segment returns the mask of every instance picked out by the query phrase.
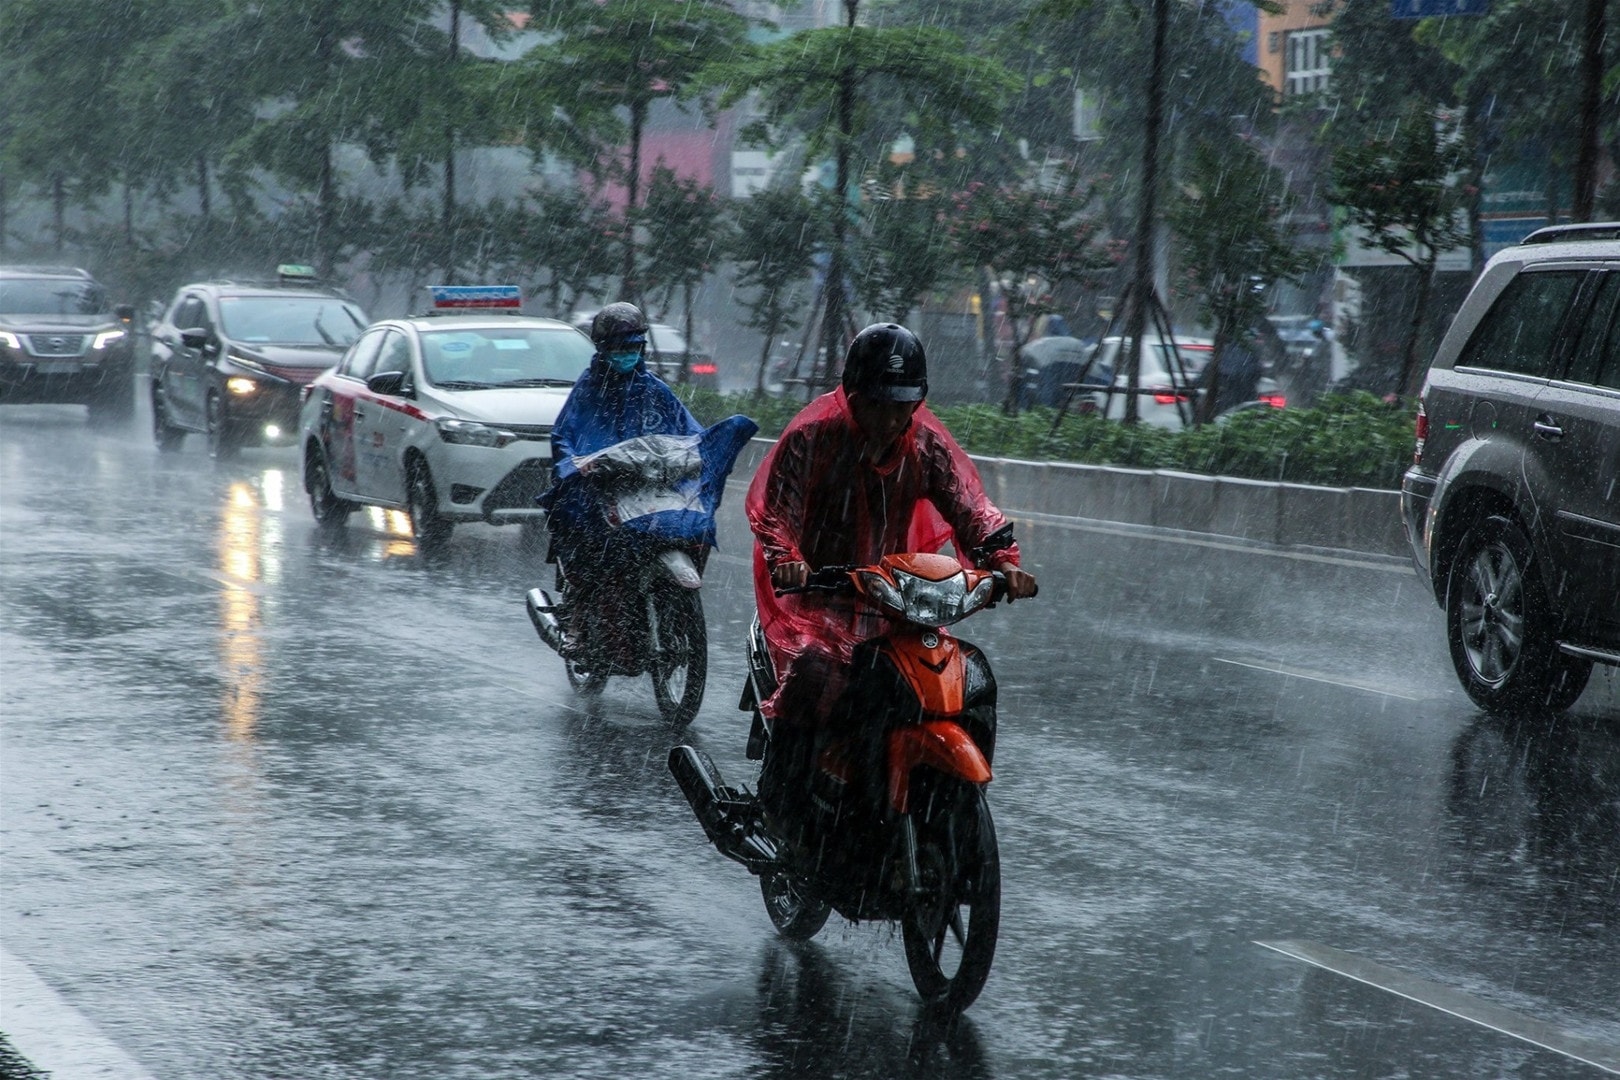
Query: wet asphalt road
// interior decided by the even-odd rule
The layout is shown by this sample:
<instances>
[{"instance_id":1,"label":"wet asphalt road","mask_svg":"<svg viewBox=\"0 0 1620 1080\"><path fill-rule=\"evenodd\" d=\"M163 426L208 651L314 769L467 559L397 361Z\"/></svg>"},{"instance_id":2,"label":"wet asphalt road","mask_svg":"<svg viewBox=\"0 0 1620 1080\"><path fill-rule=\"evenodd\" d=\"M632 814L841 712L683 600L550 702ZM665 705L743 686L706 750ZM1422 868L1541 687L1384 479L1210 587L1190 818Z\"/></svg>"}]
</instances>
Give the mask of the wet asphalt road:
<instances>
[{"instance_id":1,"label":"wet asphalt road","mask_svg":"<svg viewBox=\"0 0 1620 1080\"><path fill-rule=\"evenodd\" d=\"M965 1021L946 1029L920 1016L895 932L834 922L806 949L775 941L753 878L709 849L662 763L669 744L645 684L614 679L597 714L583 712L522 614L521 591L538 580L512 529L460 528L443 562L424 564L394 519L362 513L338 543L315 531L290 450L256 451L217 467L195 446L162 458L140 434L89 430L80 409L41 407L0 412L0 940L159 1079L256 1077L1584 1077L1595 1068L1255 945L1298 939L1351 952L1620 1051L1620 698L1616 679L1601 675L1569 718L1505 726L1482 718L1455 689L1434 608L1408 570L1374 562L1291 558L1110 528L1020 524L1042 597L975 617L960 628L991 656L1004 690L993 799L1005 868L1002 938L990 984ZM711 638L710 694L691 734L736 782L752 782L736 700L750 599L735 489L705 591Z\"/></svg>"}]
</instances>

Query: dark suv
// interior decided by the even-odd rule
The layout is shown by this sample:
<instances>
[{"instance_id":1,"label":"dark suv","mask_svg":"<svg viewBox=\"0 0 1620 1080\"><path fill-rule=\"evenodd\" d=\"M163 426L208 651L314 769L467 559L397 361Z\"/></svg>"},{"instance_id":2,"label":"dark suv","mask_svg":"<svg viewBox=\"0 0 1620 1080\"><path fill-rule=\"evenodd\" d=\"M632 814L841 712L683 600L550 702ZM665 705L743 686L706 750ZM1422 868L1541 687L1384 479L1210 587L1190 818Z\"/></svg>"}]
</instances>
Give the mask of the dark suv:
<instances>
[{"instance_id":1,"label":"dark suv","mask_svg":"<svg viewBox=\"0 0 1620 1080\"><path fill-rule=\"evenodd\" d=\"M1445 612L1450 651L1461 683L1473 701L1491 712L1566 708L1582 693L1594 663L1620 664L1620 223L1545 228L1491 259L1446 334L1428 371L1418 414L1415 458L1402 483L1402 511L1418 570Z\"/></svg>"},{"instance_id":2,"label":"dark suv","mask_svg":"<svg viewBox=\"0 0 1620 1080\"><path fill-rule=\"evenodd\" d=\"M278 280L266 282L214 281L183 286L152 333L152 406L155 443L162 452L177 449L187 431L206 434L210 454L218 459L234 455L242 446L291 444L297 440L302 390L325 370L334 366L369 323L365 313L343 291L321 286L302 268L283 267Z\"/></svg>"},{"instance_id":3,"label":"dark suv","mask_svg":"<svg viewBox=\"0 0 1620 1080\"><path fill-rule=\"evenodd\" d=\"M79 268L0 266L0 403L84 403L97 418L124 421L132 414L134 388L133 307L110 308L105 291L87 272Z\"/></svg>"}]
</instances>

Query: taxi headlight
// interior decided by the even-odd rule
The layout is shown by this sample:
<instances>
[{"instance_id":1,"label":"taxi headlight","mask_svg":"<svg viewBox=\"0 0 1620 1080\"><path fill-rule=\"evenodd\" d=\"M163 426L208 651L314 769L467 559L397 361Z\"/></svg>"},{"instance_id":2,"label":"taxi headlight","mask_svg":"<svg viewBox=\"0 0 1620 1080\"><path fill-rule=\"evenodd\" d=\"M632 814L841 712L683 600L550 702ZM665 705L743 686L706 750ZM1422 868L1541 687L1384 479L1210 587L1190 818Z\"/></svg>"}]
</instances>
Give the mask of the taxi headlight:
<instances>
[{"instance_id":1,"label":"taxi headlight","mask_svg":"<svg viewBox=\"0 0 1620 1080\"><path fill-rule=\"evenodd\" d=\"M225 385L228 391L237 395L248 395L254 393L259 385L251 378L237 376L226 379Z\"/></svg>"},{"instance_id":2,"label":"taxi headlight","mask_svg":"<svg viewBox=\"0 0 1620 1080\"><path fill-rule=\"evenodd\" d=\"M441 418L435 423L441 439L446 443L500 448L515 440L516 436L512 433L477 422L453 418Z\"/></svg>"}]
</instances>

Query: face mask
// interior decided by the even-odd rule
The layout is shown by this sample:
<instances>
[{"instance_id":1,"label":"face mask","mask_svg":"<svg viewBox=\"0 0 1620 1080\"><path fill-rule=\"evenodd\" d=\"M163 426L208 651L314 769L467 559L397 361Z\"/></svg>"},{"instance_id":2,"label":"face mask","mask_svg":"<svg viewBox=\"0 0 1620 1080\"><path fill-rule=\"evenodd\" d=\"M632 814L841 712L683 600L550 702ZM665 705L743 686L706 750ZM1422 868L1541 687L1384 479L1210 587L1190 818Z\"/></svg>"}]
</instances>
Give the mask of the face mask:
<instances>
[{"instance_id":1,"label":"face mask","mask_svg":"<svg viewBox=\"0 0 1620 1080\"><path fill-rule=\"evenodd\" d=\"M605 357L611 369L619 373L627 373L633 370L643 357L640 349L626 351L617 351L609 352Z\"/></svg>"}]
</instances>

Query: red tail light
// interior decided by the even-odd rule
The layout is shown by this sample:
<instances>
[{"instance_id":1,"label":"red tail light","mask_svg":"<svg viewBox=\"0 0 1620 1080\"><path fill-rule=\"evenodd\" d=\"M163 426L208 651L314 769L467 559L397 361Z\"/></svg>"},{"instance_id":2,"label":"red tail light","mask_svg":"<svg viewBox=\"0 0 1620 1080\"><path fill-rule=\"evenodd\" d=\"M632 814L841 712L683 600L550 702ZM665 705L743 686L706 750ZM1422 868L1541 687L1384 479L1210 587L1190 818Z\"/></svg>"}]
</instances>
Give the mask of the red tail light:
<instances>
[{"instance_id":1,"label":"red tail light","mask_svg":"<svg viewBox=\"0 0 1620 1080\"><path fill-rule=\"evenodd\" d=\"M1414 464L1420 463L1428 434L1429 426L1425 408L1423 403L1420 399L1414 425L1415 445L1413 459Z\"/></svg>"},{"instance_id":2,"label":"red tail light","mask_svg":"<svg viewBox=\"0 0 1620 1080\"><path fill-rule=\"evenodd\" d=\"M693 363L690 367L690 373L695 374L708 375L717 374L717 365L713 363Z\"/></svg>"},{"instance_id":3,"label":"red tail light","mask_svg":"<svg viewBox=\"0 0 1620 1080\"><path fill-rule=\"evenodd\" d=\"M1259 395L1258 400L1268 406L1275 408L1285 408L1287 404L1286 395L1278 393Z\"/></svg>"},{"instance_id":4,"label":"red tail light","mask_svg":"<svg viewBox=\"0 0 1620 1080\"><path fill-rule=\"evenodd\" d=\"M1175 393L1169 388L1154 388L1153 398L1158 405L1171 405L1179 402L1184 403L1190 400L1189 395Z\"/></svg>"}]
</instances>

